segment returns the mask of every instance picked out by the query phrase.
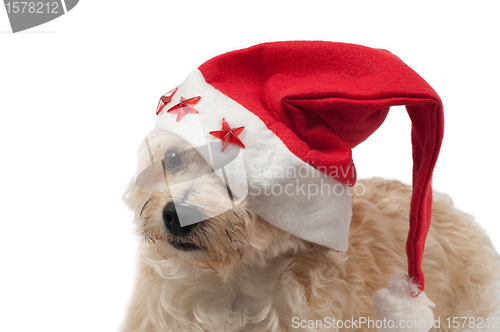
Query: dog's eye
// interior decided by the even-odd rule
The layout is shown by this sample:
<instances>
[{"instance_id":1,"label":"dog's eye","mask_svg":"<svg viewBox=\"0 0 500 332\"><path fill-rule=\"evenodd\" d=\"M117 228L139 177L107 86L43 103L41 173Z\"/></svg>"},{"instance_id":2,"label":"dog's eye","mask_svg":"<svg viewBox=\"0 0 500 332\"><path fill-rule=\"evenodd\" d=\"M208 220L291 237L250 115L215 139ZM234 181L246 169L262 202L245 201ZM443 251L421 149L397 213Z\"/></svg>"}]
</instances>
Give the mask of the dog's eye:
<instances>
[{"instance_id":1,"label":"dog's eye","mask_svg":"<svg viewBox=\"0 0 500 332\"><path fill-rule=\"evenodd\" d=\"M168 150L165 154L164 163L165 169L170 172L178 170L181 166L182 164L182 160L181 156L177 151L173 150Z\"/></svg>"}]
</instances>

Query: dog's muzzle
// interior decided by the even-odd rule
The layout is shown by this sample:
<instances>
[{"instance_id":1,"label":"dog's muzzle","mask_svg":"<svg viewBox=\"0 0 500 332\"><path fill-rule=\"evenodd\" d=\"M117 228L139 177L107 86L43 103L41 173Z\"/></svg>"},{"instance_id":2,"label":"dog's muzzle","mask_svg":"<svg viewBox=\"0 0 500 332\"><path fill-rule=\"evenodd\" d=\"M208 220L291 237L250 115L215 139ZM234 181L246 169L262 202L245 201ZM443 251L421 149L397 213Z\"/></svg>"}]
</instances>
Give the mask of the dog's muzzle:
<instances>
[{"instance_id":1,"label":"dog's muzzle","mask_svg":"<svg viewBox=\"0 0 500 332\"><path fill-rule=\"evenodd\" d=\"M173 202L169 202L165 207L162 214L163 220L167 229L172 235L176 236L180 236L187 235L192 229L196 227L196 224L193 224L182 227L179 220L179 213L186 217L193 220L201 220L201 216L199 212L194 208L185 206L178 204L174 204Z\"/></svg>"},{"instance_id":2,"label":"dog's muzzle","mask_svg":"<svg viewBox=\"0 0 500 332\"><path fill-rule=\"evenodd\" d=\"M170 197L179 199L175 203L175 208L172 203L165 207L164 218L167 227L173 234L177 235L183 232L180 226L188 226L216 216L230 210L243 201L248 193L248 187L242 154L237 150L229 154L224 154L225 158L216 159L207 164L205 160L211 160L211 156L220 155L221 145L206 145L195 148L190 148L182 150L168 149L161 160L155 160L152 155L148 137L145 142L150 154L151 163L137 174L135 180L137 185L141 188L152 190L158 190L169 189ZM205 193L204 184L213 182L217 178L227 191L219 193L218 203L203 211L203 216L195 210L188 207L183 206L183 199L189 191L197 192L199 196L210 195L210 193ZM189 166L194 154L198 156L197 162L201 167L195 167L187 171L185 166ZM245 173L244 177L238 176L239 172ZM188 227L186 230L192 229Z\"/></svg>"},{"instance_id":3,"label":"dog's muzzle","mask_svg":"<svg viewBox=\"0 0 500 332\"><path fill-rule=\"evenodd\" d=\"M198 227L198 223L188 225L183 227L180 223L179 218L179 214L193 218L193 220L200 220L201 216L199 212L194 208L178 204L174 204L174 202L169 202L163 210L162 216L165 226L168 231L174 238L179 237L179 241L174 240L170 240L169 243L177 249L185 251L195 250L200 249L193 245L187 243L183 243L181 239L184 236L188 235L194 228Z\"/></svg>"}]
</instances>

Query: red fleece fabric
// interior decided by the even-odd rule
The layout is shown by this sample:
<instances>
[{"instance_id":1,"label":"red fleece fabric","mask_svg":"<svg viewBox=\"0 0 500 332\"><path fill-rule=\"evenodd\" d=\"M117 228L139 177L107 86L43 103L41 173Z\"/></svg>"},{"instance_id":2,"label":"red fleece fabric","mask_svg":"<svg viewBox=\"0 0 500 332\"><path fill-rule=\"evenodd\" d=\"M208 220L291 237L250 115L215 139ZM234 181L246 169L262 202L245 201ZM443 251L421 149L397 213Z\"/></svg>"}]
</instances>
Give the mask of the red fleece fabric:
<instances>
[{"instance_id":1,"label":"red fleece fabric","mask_svg":"<svg viewBox=\"0 0 500 332\"><path fill-rule=\"evenodd\" d=\"M366 139L382 124L391 106L405 105L412 122L413 170L413 193L410 216L410 229L407 244L409 274L420 287L424 290L424 278L421 268L425 240L430 223L432 204L431 185L432 173L440 148L444 126L442 104L438 95L420 76L389 51L350 44L318 41L292 41L260 44L249 48L223 54L204 63L199 68L208 83L259 117L283 142L291 152L304 161L321 171L326 169L330 175L336 171L334 178L350 186L354 185L356 178L351 149Z\"/></svg>"}]
</instances>

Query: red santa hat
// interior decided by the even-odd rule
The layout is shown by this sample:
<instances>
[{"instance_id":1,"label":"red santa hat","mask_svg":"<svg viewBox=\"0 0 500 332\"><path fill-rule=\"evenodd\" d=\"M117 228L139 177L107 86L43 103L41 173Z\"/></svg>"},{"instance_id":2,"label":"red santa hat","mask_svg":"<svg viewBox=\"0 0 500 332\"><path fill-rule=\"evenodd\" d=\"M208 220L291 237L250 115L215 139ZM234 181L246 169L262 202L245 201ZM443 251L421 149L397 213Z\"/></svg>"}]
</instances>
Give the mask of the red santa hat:
<instances>
[{"instance_id":1,"label":"red santa hat","mask_svg":"<svg viewBox=\"0 0 500 332\"><path fill-rule=\"evenodd\" d=\"M391 106L405 105L412 122L413 172L413 191L410 214L410 228L407 241L408 274L396 276L387 287L377 293L374 310L380 319L411 318L413 314L407 308L420 318L432 319L431 303L424 294L424 277L421 268L426 236L430 225L432 204L431 181L443 134L443 112L441 100L434 90L415 72L389 51L350 44L318 41L295 41L266 43L220 55L206 62L190 74L184 83L161 98L158 106L156 127L178 135L199 150L210 164L226 165L239 156L243 157L244 167L235 167L229 176L249 190L237 190L236 197L245 198L252 209L270 223L299 237L341 251L346 251L351 214L350 189L355 183L356 177L351 150L370 136L383 122ZM209 144L217 144L217 148L209 150L200 148ZM321 187L324 192L312 196Z\"/></svg>"}]
</instances>

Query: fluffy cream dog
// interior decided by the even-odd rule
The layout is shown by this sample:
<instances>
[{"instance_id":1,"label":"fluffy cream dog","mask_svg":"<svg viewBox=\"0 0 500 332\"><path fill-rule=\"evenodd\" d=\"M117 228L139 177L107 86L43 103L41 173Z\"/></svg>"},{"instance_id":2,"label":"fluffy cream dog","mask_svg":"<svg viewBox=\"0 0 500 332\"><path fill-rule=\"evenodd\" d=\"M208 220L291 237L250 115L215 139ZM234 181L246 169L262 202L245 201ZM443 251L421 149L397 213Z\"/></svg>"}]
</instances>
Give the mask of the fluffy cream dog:
<instances>
[{"instance_id":1,"label":"fluffy cream dog","mask_svg":"<svg viewBox=\"0 0 500 332\"><path fill-rule=\"evenodd\" d=\"M184 331L336 331L326 326L304 324L311 319L325 321L326 317L344 320L363 317L375 319L372 312L373 300L376 291L384 287L394 274L406 271L405 243L407 235L411 188L399 182L376 178L358 181L357 186L363 186L362 195L354 195L352 199L353 214L347 253L339 253L325 247L305 241L271 225L242 204L220 215L183 228L176 222L171 206L172 197L168 189L150 190L140 188L133 180L125 196L125 202L135 213L138 231L141 235L140 267L137 283L124 330L137 332ZM450 317L489 317L498 306L494 286L499 275L500 259L483 230L467 215L454 208L452 200L446 195L436 193L434 197L433 218L426 245L423 268L427 282L426 295L437 305L434 309L435 318L441 320L441 331L456 331L446 327L446 319ZM156 129L148 136L151 152L158 161L167 151L171 151L172 174L177 177L192 177L198 173L207 173L210 169L201 156L193 150L181 153L190 147L177 137ZM205 211L216 205L227 189L215 176L186 190L185 206L196 211ZM139 151L138 169L143 169L150 157L144 144ZM376 331L365 324L345 331Z\"/></svg>"}]
</instances>

